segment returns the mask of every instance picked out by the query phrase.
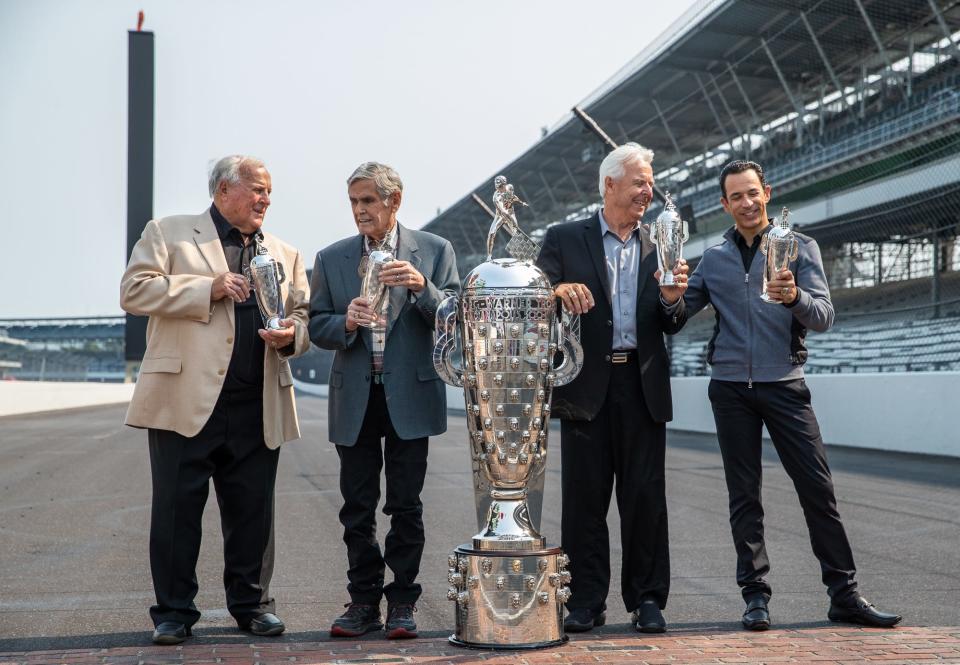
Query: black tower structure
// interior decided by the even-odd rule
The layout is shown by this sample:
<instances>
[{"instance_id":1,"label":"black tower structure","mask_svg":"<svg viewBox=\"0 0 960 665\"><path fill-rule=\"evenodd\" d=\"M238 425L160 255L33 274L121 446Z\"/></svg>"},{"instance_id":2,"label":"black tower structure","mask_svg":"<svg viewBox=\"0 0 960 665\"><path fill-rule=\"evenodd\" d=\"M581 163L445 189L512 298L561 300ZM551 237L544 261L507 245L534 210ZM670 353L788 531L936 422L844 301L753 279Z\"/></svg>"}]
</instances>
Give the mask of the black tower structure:
<instances>
[{"instance_id":1,"label":"black tower structure","mask_svg":"<svg viewBox=\"0 0 960 665\"><path fill-rule=\"evenodd\" d=\"M128 32L128 162L127 203L127 260L130 255L146 224L153 216L154 143L154 33L140 30L143 18L141 12L137 30ZM126 314L125 359L127 363L127 376L130 381L133 366L141 361L145 351L147 318Z\"/></svg>"}]
</instances>

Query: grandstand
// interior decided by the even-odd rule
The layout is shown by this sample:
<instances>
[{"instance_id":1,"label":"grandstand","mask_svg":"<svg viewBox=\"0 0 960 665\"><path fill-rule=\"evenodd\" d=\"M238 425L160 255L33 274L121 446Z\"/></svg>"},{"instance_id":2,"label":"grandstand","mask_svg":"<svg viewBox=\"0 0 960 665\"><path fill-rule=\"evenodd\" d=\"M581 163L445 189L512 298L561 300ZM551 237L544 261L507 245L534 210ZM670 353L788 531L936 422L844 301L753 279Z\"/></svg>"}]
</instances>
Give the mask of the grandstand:
<instances>
[{"instance_id":1,"label":"grandstand","mask_svg":"<svg viewBox=\"0 0 960 665\"><path fill-rule=\"evenodd\" d=\"M699 2L619 72L578 105L614 142L636 141L657 151L654 168L659 188L670 191L692 223L693 234L684 253L692 265L730 223L719 203L718 171L730 159L749 158L763 163L775 194L770 209L790 205L792 221L820 244L837 311L836 327L827 334L809 334L810 372L848 372L960 370L960 245L956 242L960 215L960 3L953 0L706 0ZM489 216L474 199L490 199L493 176L505 173L527 203L520 220L525 231L536 239L552 224L588 215L600 205L596 171L609 146L575 114L570 112L529 149L485 180L424 227L454 243L462 275L484 259ZM695 318L671 343L675 375L706 375L705 346L714 324L708 311ZM656 205L647 213L650 220L660 211Z\"/></svg>"},{"instance_id":2,"label":"grandstand","mask_svg":"<svg viewBox=\"0 0 960 665\"><path fill-rule=\"evenodd\" d=\"M123 382L125 376L124 349L124 317L68 317L64 318L36 318L0 319L0 370L2 378L9 380Z\"/></svg>"}]
</instances>

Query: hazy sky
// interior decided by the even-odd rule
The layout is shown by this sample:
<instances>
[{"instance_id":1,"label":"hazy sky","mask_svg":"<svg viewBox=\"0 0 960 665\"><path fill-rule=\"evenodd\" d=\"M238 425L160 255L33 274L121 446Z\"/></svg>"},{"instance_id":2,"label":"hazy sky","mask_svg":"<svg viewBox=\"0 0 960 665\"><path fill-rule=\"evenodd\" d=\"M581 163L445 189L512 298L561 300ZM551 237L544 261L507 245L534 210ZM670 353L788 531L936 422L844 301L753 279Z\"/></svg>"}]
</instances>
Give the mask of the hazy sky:
<instances>
[{"instance_id":1,"label":"hazy sky","mask_svg":"<svg viewBox=\"0 0 960 665\"><path fill-rule=\"evenodd\" d=\"M375 159L395 166L406 184L400 221L417 229L539 140L541 127L550 126L637 54L693 3L689 0L666 3L608 0L601 3L535 0L470 2L453 0L264 2L181 0L0 0L0 181L3 185L0 316L119 315L119 280L125 265L127 30L135 28L138 9L146 11L145 27L156 34L155 216L202 212L209 204L205 177L210 160L237 151L264 158L273 176L273 202L265 221L267 229L300 248L309 266L317 249L354 232L344 180L358 163Z\"/></svg>"}]
</instances>

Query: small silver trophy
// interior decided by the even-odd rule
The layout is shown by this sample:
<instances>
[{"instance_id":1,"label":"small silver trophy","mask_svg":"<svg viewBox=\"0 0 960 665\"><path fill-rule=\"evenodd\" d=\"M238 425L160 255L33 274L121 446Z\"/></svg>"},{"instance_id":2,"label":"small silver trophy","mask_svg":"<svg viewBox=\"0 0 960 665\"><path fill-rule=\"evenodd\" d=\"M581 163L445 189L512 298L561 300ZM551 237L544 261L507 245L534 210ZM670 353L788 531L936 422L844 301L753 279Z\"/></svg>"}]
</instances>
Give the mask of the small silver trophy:
<instances>
[{"instance_id":1,"label":"small silver trophy","mask_svg":"<svg viewBox=\"0 0 960 665\"><path fill-rule=\"evenodd\" d=\"M790 263L798 258L799 243L788 222L789 211L787 207L783 207L780 217L769 231L762 238L759 250L765 257L761 298L764 302L778 304L783 301L779 298L771 298L767 290L768 281L776 279L780 272L787 269Z\"/></svg>"},{"instance_id":2,"label":"small silver trophy","mask_svg":"<svg viewBox=\"0 0 960 665\"><path fill-rule=\"evenodd\" d=\"M370 252L362 266L362 273L361 294L366 300L375 314L379 317L388 292L387 286L379 281L380 274L385 265L393 261L394 257L390 251L375 250ZM360 322L365 327L373 327L373 322Z\"/></svg>"},{"instance_id":3,"label":"small silver trophy","mask_svg":"<svg viewBox=\"0 0 960 665\"><path fill-rule=\"evenodd\" d=\"M281 330L280 320L286 317L283 298L280 285L285 281L285 272L282 265L269 255L265 247L257 240L256 249L256 254L244 270L244 275L250 283L254 291L264 324L266 330Z\"/></svg>"},{"instance_id":4,"label":"small silver trophy","mask_svg":"<svg viewBox=\"0 0 960 665\"><path fill-rule=\"evenodd\" d=\"M660 274L659 285L675 285L673 270L682 256L682 248L689 236L686 222L682 220L668 191L666 192L664 209L650 228L650 238L656 247L656 252Z\"/></svg>"}]
</instances>

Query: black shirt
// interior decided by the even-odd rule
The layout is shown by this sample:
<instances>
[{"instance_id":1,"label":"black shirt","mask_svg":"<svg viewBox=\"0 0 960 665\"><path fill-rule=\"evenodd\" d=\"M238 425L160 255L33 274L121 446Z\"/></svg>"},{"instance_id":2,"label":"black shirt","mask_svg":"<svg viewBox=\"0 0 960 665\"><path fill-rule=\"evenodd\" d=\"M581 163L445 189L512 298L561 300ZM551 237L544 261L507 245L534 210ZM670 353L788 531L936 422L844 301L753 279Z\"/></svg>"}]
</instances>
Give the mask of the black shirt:
<instances>
[{"instance_id":1,"label":"black shirt","mask_svg":"<svg viewBox=\"0 0 960 665\"><path fill-rule=\"evenodd\" d=\"M244 302L235 304L235 335L232 355L222 390L233 394L244 393L252 397L262 395L265 344L257 331L263 327L263 323L253 290ZM226 220L213 203L210 211L220 239L229 270L234 273L243 274L244 270L256 253L256 239L263 240L262 232L258 231L248 236L247 244L244 244L244 235Z\"/></svg>"},{"instance_id":2,"label":"black shirt","mask_svg":"<svg viewBox=\"0 0 960 665\"><path fill-rule=\"evenodd\" d=\"M745 273L749 273L754 257L758 250L763 236L773 227L769 223L762 231L754 236L752 244L748 246L745 238L740 234L739 230L735 228L733 232L733 237L741 255Z\"/></svg>"}]
</instances>

